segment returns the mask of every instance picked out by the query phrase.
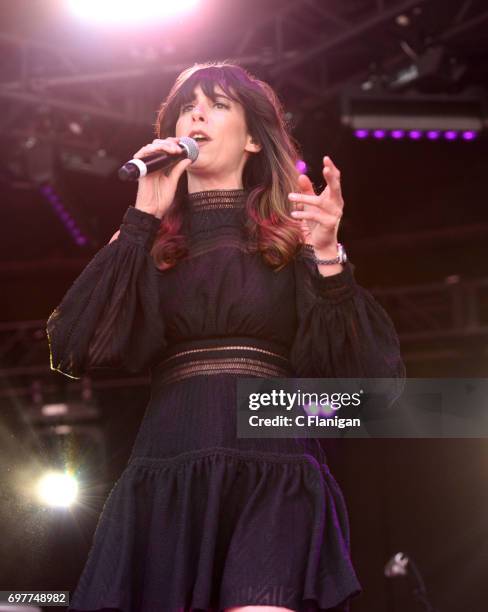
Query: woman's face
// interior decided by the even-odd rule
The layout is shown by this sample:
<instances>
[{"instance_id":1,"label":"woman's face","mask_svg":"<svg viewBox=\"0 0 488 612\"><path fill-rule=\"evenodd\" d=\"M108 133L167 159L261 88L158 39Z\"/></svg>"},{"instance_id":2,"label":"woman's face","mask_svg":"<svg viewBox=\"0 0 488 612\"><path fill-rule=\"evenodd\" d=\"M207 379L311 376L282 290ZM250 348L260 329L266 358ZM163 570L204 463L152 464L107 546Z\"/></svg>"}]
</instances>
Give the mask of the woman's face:
<instances>
[{"instance_id":1,"label":"woman's face","mask_svg":"<svg viewBox=\"0 0 488 612\"><path fill-rule=\"evenodd\" d=\"M260 146L252 142L247 130L244 111L241 104L229 98L219 86L215 87L215 102L206 96L199 85L194 89L194 97L193 101L182 106L176 125L175 136L180 137L185 136L194 137L200 132L207 140L200 140L196 137L199 147L199 157L186 171L191 174L223 177L237 174L240 178L249 154L260 151Z\"/></svg>"}]
</instances>

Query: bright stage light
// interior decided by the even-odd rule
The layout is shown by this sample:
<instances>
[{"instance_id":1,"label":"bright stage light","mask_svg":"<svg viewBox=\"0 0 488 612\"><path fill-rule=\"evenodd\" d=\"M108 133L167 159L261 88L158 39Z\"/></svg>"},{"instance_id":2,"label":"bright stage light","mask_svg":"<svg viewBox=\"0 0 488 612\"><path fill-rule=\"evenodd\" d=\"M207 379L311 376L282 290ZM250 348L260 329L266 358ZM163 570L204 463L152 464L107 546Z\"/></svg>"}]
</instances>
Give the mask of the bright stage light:
<instances>
[{"instance_id":1,"label":"bright stage light","mask_svg":"<svg viewBox=\"0 0 488 612\"><path fill-rule=\"evenodd\" d=\"M198 4L199 0L180 0L176 2L169 0L139 0L135 2L131 0L67 0L69 8L76 16L90 21L104 23L121 23L126 24L146 22L168 18L192 9Z\"/></svg>"},{"instance_id":2,"label":"bright stage light","mask_svg":"<svg viewBox=\"0 0 488 612\"><path fill-rule=\"evenodd\" d=\"M76 500L78 492L78 484L75 478L68 473L56 472L50 472L43 476L39 482L37 487L37 491L40 501L49 506L54 507L68 507Z\"/></svg>"}]
</instances>

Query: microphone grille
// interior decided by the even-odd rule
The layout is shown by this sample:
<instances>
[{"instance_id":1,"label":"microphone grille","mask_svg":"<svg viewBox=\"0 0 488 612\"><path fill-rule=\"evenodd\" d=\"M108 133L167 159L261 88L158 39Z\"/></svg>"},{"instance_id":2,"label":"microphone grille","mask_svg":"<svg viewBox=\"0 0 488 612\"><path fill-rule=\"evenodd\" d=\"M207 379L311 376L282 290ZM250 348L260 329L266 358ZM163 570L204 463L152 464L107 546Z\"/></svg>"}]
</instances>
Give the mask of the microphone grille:
<instances>
[{"instance_id":1,"label":"microphone grille","mask_svg":"<svg viewBox=\"0 0 488 612\"><path fill-rule=\"evenodd\" d=\"M187 151L188 158L193 162L198 158L199 153L199 149L197 141L192 138L188 137L181 137L179 140L179 145L184 146Z\"/></svg>"}]
</instances>

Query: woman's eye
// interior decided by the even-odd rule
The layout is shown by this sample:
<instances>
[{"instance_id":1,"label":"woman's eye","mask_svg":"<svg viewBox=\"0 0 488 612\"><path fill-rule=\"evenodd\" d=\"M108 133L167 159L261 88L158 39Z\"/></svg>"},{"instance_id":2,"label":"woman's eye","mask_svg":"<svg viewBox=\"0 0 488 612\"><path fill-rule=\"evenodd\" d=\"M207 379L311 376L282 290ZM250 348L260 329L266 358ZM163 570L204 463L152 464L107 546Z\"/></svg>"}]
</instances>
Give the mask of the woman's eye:
<instances>
[{"instance_id":1,"label":"woman's eye","mask_svg":"<svg viewBox=\"0 0 488 612\"><path fill-rule=\"evenodd\" d=\"M181 112L186 112L192 108L193 106L193 104L187 104L183 106L182 105L180 113ZM215 107L224 108L228 109L230 107L226 104L221 102L217 102L213 104Z\"/></svg>"}]
</instances>

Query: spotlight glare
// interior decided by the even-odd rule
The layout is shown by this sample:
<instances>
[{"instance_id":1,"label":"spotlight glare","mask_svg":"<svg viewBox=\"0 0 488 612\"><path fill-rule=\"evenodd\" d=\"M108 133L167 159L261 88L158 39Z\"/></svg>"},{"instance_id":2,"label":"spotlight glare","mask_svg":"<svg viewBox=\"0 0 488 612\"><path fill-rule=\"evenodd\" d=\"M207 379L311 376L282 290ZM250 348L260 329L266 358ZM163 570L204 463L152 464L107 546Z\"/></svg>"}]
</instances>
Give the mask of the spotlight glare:
<instances>
[{"instance_id":1,"label":"spotlight glare","mask_svg":"<svg viewBox=\"0 0 488 612\"><path fill-rule=\"evenodd\" d=\"M176 2L171 2L167 0L140 0L136 3L132 0L67 0L69 8L74 15L82 19L102 23L121 23L128 24L144 22L151 22L155 19L165 19L195 8L199 0L180 0Z\"/></svg>"},{"instance_id":2,"label":"spotlight glare","mask_svg":"<svg viewBox=\"0 0 488 612\"><path fill-rule=\"evenodd\" d=\"M304 160L299 159L296 163L295 167L301 174L305 174L306 173L308 169L307 165Z\"/></svg>"},{"instance_id":3,"label":"spotlight glare","mask_svg":"<svg viewBox=\"0 0 488 612\"><path fill-rule=\"evenodd\" d=\"M355 131L355 135L356 137L361 139L366 138L369 134L367 130L365 130L359 129Z\"/></svg>"},{"instance_id":4,"label":"spotlight glare","mask_svg":"<svg viewBox=\"0 0 488 612\"><path fill-rule=\"evenodd\" d=\"M427 133L427 135L428 139L433 140L435 140L439 138L440 134L438 130L429 130Z\"/></svg>"},{"instance_id":5,"label":"spotlight glare","mask_svg":"<svg viewBox=\"0 0 488 612\"><path fill-rule=\"evenodd\" d=\"M75 121L71 121L70 123L69 121L68 127L71 132L76 135L81 135L83 132L83 128L80 123L79 123Z\"/></svg>"},{"instance_id":6,"label":"spotlight glare","mask_svg":"<svg viewBox=\"0 0 488 612\"><path fill-rule=\"evenodd\" d=\"M464 140L471 140L475 139L476 135L476 132L470 131L466 131L464 132L463 132L462 136Z\"/></svg>"},{"instance_id":7,"label":"spotlight glare","mask_svg":"<svg viewBox=\"0 0 488 612\"><path fill-rule=\"evenodd\" d=\"M391 136L395 139L400 139L404 137L404 131L402 130L394 130L391 132Z\"/></svg>"},{"instance_id":8,"label":"spotlight glare","mask_svg":"<svg viewBox=\"0 0 488 612\"><path fill-rule=\"evenodd\" d=\"M410 25L410 18L407 14L402 14L397 16L395 20L397 24L398 25L402 27L406 27Z\"/></svg>"},{"instance_id":9,"label":"spotlight glare","mask_svg":"<svg viewBox=\"0 0 488 612\"><path fill-rule=\"evenodd\" d=\"M381 139L385 137L385 131L383 130L375 130L373 133L374 137L377 139Z\"/></svg>"},{"instance_id":10,"label":"spotlight glare","mask_svg":"<svg viewBox=\"0 0 488 612\"><path fill-rule=\"evenodd\" d=\"M418 130L411 130L409 133L409 137L412 139L417 140L420 138L421 138L422 133Z\"/></svg>"},{"instance_id":11,"label":"spotlight glare","mask_svg":"<svg viewBox=\"0 0 488 612\"><path fill-rule=\"evenodd\" d=\"M445 132L444 136L446 140L453 140L457 139L457 132L452 130L451 130Z\"/></svg>"},{"instance_id":12,"label":"spotlight glare","mask_svg":"<svg viewBox=\"0 0 488 612\"><path fill-rule=\"evenodd\" d=\"M67 472L49 472L41 478L37 486L37 492L39 500L45 504L52 507L67 507L73 504L77 497L78 491L78 484L75 478Z\"/></svg>"},{"instance_id":13,"label":"spotlight glare","mask_svg":"<svg viewBox=\"0 0 488 612\"><path fill-rule=\"evenodd\" d=\"M53 403L51 404L44 404L42 407L41 412L43 416L50 417L62 415L66 415L68 412L68 407L66 403Z\"/></svg>"}]
</instances>

